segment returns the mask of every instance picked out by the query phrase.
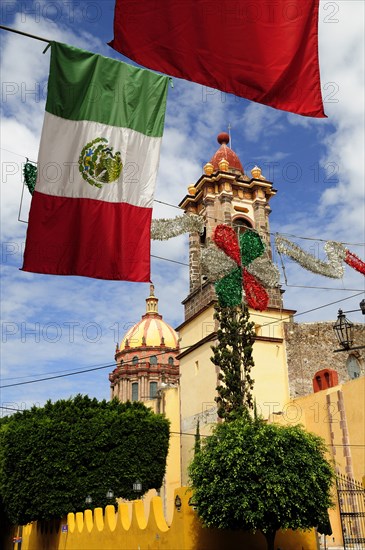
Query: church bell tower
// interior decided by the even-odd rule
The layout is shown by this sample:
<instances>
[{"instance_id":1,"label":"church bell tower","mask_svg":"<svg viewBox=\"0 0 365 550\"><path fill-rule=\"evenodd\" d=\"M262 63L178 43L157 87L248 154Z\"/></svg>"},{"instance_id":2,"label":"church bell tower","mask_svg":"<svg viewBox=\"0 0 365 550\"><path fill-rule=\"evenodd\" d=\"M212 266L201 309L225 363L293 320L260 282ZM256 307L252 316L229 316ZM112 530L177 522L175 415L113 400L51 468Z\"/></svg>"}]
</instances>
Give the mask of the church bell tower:
<instances>
[{"instance_id":1,"label":"church bell tower","mask_svg":"<svg viewBox=\"0 0 365 550\"><path fill-rule=\"evenodd\" d=\"M190 284L189 295L183 302L185 309L185 322L211 303L216 300L213 282L203 276L201 265L201 251L211 241L213 231L218 224L226 224L234 228L237 234L250 228L259 232L266 245L265 255L272 259L269 224L269 215L271 211L269 200L277 193L271 182L266 179L259 167L255 166L251 171L250 176L246 175L240 160L236 154L229 146L229 137L228 133L223 132L218 135L217 140L220 146L209 162L204 165L204 173L194 185L189 186L188 193L180 203L180 207L187 213L197 214L203 217L205 221L205 227L204 234L191 233L189 237L189 254ZM270 298L269 309L282 309L282 296L279 288L267 289Z\"/></svg>"}]
</instances>

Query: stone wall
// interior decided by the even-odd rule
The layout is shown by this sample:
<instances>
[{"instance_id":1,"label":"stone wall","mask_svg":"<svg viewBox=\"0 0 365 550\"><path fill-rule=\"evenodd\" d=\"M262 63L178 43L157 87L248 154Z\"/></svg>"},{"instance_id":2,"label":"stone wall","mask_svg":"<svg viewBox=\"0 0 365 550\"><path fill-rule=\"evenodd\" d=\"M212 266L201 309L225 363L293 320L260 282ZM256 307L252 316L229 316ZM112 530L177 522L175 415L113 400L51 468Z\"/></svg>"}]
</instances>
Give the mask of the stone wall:
<instances>
[{"instance_id":1,"label":"stone wall","mask_svg":"<svg viewBox=\"0 0 365 550\"><path fill-rule=\"evenodd\" d=\"M338 373L339 385L351 379L348 372L348 365L349 357L353 356L355 361L360 367L360 375L365 376L365 349L333 353L339 347L333 329L333 322L319 322L315 323L284 323L289 379L290 394L292 398L313 393L313 386L312 381L316 372L325 368L334 370ZM354 324L354 341L353 346L365 345L365 324Z\"/></svg>"},{"instance_id":2,"label":"stone wall","mask_svg":"<svg viewBox=\"0 0 365 550\"><path fill-rule=\"evenodd\" d=\"M184 306L184 322L190 319L201 311L207 306L213 302L217 300L215 292L214 284L210 282L205 282L198 288L193 291L189 295L182 303Z\"/></svg>"}]
</instances>

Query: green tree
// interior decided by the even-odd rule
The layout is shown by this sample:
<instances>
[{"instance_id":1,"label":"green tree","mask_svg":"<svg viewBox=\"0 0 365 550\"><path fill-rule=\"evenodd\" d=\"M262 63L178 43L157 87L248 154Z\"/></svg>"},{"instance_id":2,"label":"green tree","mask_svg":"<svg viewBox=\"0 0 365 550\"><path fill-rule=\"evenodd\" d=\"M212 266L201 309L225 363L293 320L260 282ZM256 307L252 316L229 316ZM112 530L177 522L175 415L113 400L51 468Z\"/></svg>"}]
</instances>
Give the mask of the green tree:
<instances>
[{"instance_id":1,"label":"green tree","mask_svg":"<svg viewBox=\"0 0 365 550\"><path fill-rule=\"evenodd\" d=\"M213 354L211 361L221 369L218 378L221 383L216 387L218 395L215 399L218 406L217 415L227 421L241 416L253 407L252 389L254 381L251 377L251 370L254 365L252 354L253 350L253 344L255 340L254 323L249 321L249 314L247 306L243 304L237 308L223 307L218 304L215 308L214 318L218 321L219 325L217 333L218 345L212 346Z\"/></svg>"},{"instance_id":2,"label":"green tree","mask_svg":"<svg viewBox=\"0 0 365 550\"><path fill-rule=\"evenodd\" d=\"M93 506L106 506L106 491L111 487L116 496L131 499L137 496L133 491L133 484L137 479L141 481L144 493L152 488L159 489L164 476L169 442L169 421L161 415L157 415L140 403L121 403L116 400L109 402L78 395L74 399L62 400L52 403L48 401L43 408L33 408L0 421L0 498L11 522L23 524L32 521L64 516L68 512L80 511L86 508L85 498L89 493L93 500Z\"/></svg>"},{"instance_id":3,"label":"green tree","mask_svg":"<svg viewBox=\"0 0 365 550\"><path fill-rule=\"evenodd\" d=\"M200 426L199 420L200 419L198 419L196 427L195 439L194 446L194 455L200 452L201 446Z\"/></svg>"},{"instance_id":4,"label":"green tree","mask_svg":"<svg viewBox=\"0 0 365 550\"><path fill-rule=\"evenodd\" d=\"M327 521L327 509L332 506L331 492L334 476L333 468L325 458L326 449L323 440L317 436L307 432L300 426L289 427L266 423L260 419L250 421L243 418L217 425L212 435L203 441L201 451L195 455L189 470L196 505L199 514L206 526L228 529L260 530L266 538L268 550L273 550L276 531L280 529L308 529Z\"/></svg>"}]
</instances>

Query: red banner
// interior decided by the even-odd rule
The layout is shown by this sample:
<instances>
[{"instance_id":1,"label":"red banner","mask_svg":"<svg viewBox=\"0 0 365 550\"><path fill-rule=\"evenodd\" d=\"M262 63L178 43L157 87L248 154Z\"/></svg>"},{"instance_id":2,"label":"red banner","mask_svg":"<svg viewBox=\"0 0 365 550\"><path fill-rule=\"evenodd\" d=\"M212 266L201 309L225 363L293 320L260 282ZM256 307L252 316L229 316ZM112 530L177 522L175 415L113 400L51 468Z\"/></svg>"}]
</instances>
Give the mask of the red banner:
<instances>
[{"instance_id":1,"label":"red banner","mask_svg":"<svg viewBox=\"0 0 365 550\"><path fill-rule=\"evenodd\" d=\"M306 116L325 117L321 93L318 54L318 18L319 0L204 0L116 0L114 21L114 39L109 43L113 48L141 65L166 74L186 79L266 105ZM204 89L202 101L207 101L214 91Z\"/></svg>"}]
</instances>

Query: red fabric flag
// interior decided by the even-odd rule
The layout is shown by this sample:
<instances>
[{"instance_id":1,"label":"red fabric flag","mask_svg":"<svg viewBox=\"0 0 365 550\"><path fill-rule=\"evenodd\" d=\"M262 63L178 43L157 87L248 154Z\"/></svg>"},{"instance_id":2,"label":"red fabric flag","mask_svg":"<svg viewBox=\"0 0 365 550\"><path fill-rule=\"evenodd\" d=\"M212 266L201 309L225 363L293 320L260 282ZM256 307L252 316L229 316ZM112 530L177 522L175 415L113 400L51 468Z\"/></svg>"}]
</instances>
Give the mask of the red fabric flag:
<instances>
[{"instance_id":1,"label":"red fabric flag","mask_svg":"<svg viewBox=\"0 0 365 550\"><path fill-rule=\"evenodd\" d=\"M182 78L276 108L311 117L325 117L321 95L318 53L318 18L319 0L223 0L116 0L114 20L114 38L109 45L132 60L151 69ZM212 91L204 90L203 100L207 101Z\"/></svg>"}]
</instances>

